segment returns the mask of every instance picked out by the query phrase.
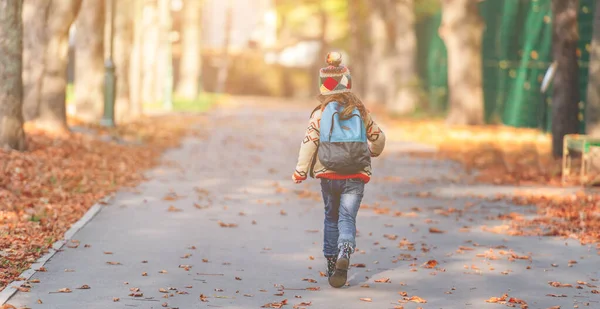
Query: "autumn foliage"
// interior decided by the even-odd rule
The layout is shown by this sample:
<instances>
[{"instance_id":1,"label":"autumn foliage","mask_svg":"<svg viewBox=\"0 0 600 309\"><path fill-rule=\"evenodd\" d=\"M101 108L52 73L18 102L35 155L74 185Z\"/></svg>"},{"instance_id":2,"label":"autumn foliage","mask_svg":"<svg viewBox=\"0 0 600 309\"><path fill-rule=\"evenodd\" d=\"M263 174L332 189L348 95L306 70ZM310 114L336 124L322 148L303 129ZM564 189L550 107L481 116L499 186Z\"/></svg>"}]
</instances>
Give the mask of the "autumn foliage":
<instances>
[{"instance_id":1,"label":"autumn foliage","mask_svg":"<svg viewBox=\"0 0 600 309\"><path fill-rule=\"evenodd\" d=\"M442 121L424 120L401 120L388 119L390 125L386 131L388 136L402 140L409 140L436 146L438 151L430 153L413 153L412 155L436 159L451 160L461 163L468 175L465 179L456 179L457 182L465 182L471 184L484 183L500 185L561 187L561 161L552 158L550 136L535 129L529 129L500 126L458 126L448 127ZM486 229L490 232L514 235L533 235L556 236L579 239L582 243L594 243L600 241L600 219L596 214L600 206L600 198L589 189L574 195L556 195L550 196L517 194L509 196L500 195L490 198L494 200L507 200L518 205L537 205L537 218L529 220L519 216L504 219L506 224Z\"/></svg>"},{"instance_id":2,"label":"autumn foliage","mask_svg":"<svg viewBox=\"0 0 600 309\"><path fill-rule=\"evenodd\" d=\"M160 155L165 148L176 146L188 128L198 118L166 117L147 118L110 130L88 127L95 134L79 133L72 133L66 136L50 135L34 128L26 128L29 151L21 153L14 151L0 151L0 253L3 261L0 265L0 289L4 287L51 247L54 242L60 240L68 228L81 217L88 209L102 198L125 186L132 186L143 180L142 172L158 163Z\"/></svg>"}]
</instances>

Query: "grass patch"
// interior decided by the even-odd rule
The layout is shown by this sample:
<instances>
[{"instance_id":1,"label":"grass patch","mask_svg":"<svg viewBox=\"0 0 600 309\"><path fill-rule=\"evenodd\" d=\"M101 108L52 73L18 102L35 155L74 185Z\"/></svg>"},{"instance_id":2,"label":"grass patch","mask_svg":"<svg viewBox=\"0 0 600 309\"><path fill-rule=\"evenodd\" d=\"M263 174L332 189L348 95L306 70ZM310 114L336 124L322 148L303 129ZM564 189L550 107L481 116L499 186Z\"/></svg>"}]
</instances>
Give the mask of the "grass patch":
<instances>
[{"instance_id":1,"label":"grass patch","mask_svg":"<svg viewBox=\"0 0 600 309\"><path fill-rule=\"evenodd\" d=\"M188 99L173 97L173 103L172 110L176 112L204 112L208 110L218 102L227 96L226 95L210 93L202 93L195 99ZM154 103L144 104L144 110L163 110L165 105L161 102Z\"/></svg>"}]
</instances>

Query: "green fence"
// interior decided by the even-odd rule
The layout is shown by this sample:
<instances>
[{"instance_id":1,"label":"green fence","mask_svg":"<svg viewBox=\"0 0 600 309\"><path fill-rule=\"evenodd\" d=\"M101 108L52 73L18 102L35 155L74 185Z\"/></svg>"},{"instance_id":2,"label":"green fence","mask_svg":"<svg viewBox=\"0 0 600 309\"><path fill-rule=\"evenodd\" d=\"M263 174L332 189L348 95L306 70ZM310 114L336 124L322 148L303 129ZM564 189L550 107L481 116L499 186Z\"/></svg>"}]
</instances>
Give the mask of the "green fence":
<instances>
[{"instance_id":1,"label":"green fence","mask_svg":"<svg viewBox=\"0 0 600 309\"><path fill-rule=\"evenodd\" d=\"M551 0L488 0L480 3L480 13L486 24L483 40L483 62L484 92L486 119L488 123L499 123L519 127L549 127L549 115L545 124L541 113L545 110L550 115L550 99L541 97L540 88L544 75L552 61L551 47L552 41L552 25ZM424 55L419 64L420 73L429 96L429 106L435 110L446 110L448 97L447 76L447 61L445 45L437 33L441 20L441 13L420 20L417 28L419 40L419 55ZM594 0L580 0L579 26L580 30L580 86L582 102L580 104L580 130L584 131L583 113L584 109L588 76L589 47L592 36L593 25Z\"/></svg>"}]
</instances>

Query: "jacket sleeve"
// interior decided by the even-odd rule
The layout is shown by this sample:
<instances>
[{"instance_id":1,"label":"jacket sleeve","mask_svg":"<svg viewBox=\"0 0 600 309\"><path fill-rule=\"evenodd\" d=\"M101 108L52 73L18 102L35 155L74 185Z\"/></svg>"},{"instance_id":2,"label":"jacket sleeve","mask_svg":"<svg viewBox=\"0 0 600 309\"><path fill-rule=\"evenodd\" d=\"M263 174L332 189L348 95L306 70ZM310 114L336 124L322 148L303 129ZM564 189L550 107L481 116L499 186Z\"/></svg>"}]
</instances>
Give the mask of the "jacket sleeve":
<instances>
[{"instance_id":1,"label":"jacket sleeve","mask_svg":"<svg viewBox=\"0 0 600 309\"><path fill-rule=\"evenodd\" d=\"M367 136L372 157L378 157L383 151L385 146L385 142L386 138L384 133L378 125L372 118L369 113L367 128Z\"/></svg>"},{"instance_id":2,"label":"jacket sleeve","mask_svg":"<svg viewBox=\"0 0 600 309\"><path fill-rule=\"evenodd\" d=\"M317 151L319 145L320 135L320 113L315 111L311 116L304 138L301 144L298 160L295 171L293 177L297 180L306 180L309 173L310 166Z\"/></svg>"}]
</instances>

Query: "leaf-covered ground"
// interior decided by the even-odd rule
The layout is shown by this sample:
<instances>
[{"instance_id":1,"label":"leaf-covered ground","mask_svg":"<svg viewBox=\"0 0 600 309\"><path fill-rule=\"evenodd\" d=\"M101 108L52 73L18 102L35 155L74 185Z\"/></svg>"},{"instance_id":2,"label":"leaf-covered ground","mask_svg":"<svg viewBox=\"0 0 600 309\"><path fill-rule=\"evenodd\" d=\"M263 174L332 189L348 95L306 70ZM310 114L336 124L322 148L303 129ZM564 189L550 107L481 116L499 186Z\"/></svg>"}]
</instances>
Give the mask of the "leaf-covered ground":
<instances>
[{"instance_id":1,"label":"leaf-covered ground","mask_svg":"<svg viewBox=\"0 0 600 309\"><path fill-rule=\"evenodd\" d=\"M77 128L70 135L51 135L31 127L26 127L28 148L26 152L0 151L0 289L15 278L34 261L47 252L54 242L61 239L66 230L84 214L93 204L122 187L135 185L144 179L142 172L158 163L159 156L165 149L176 146L191 124L197 121L197 117L163 116L147 118L109 130L98 127L81 127L79 122L70 123Z\"/></svg>"},{"instance_id":2,"label":"leaf-covered ground","mask_svg":"<svg viewBox=\"0 0 600 309\"><path fill-rule=\"evenodd\" d=\"M435 194L438 190L456 186L478 190L461 165L450 161L411 157L405 152L415 146L400 140L390 123L383 125L390 138L384 156L373 160L374 177L367 186L357 221L357 252L352 256L349 283L341 289L332 289L324 276L325 261L322 255L323 206L318 181L311 180L299 185L292 184L291 177L310 107L283 105L264 108L261 99L254 104L244 103L229 110L219 109L208 116L205 138L186 139L180 148L168 152L164 158L172 162L148 171L148 179L134 189L119 191L113 200L58 253L28 281L11 284L18 292L9 302L17 308L75 308L102 309L111 307L182 308L436 308L453 309L476 308L596 308L600 302L600 274L597 269L600 258L594 245L581 246L577 240L518 234L511 224L515 222L529 222L545 216L541 207L516 205L500 197L451 197ZM547 225L535 224L528 230L546 233ZM573 226L576 235L582 228Z\"/></svg>"},{"instance_id":3,"label":"leaf-covered ground","mask_svg":"<svg viewBox=\"0 0 600 309\"><path fill-rule=\"evenodd\" d=\"M439 150L435 153L415 153L416 156L456 161L461 163L467 172L477 171L470 183L488 183L498 185L536 186L547 187L561 187L561 159L554 159L551 155L551 142L549 134L541 134L539 130L500 126L448 127L441 121L417 120L395 120L387 119L390 125L389 135L395 139L416 141L437 146ZM521 216L514 217L501 231L516 235L548 235L570 237L578 239L583 243L594 243L600 241L600 197L596 189L582 189L578 194L546 196L535 195L505 196L499 194L493 199L505 199L520 205L535 205L539 208L535 219L526 219ZM591 175L597 175L599 170L592 168ZM568 186L576 186L578 183L567 183ZM580 164L575 159L574 164Z\"/></svg>"}]
</instances>

